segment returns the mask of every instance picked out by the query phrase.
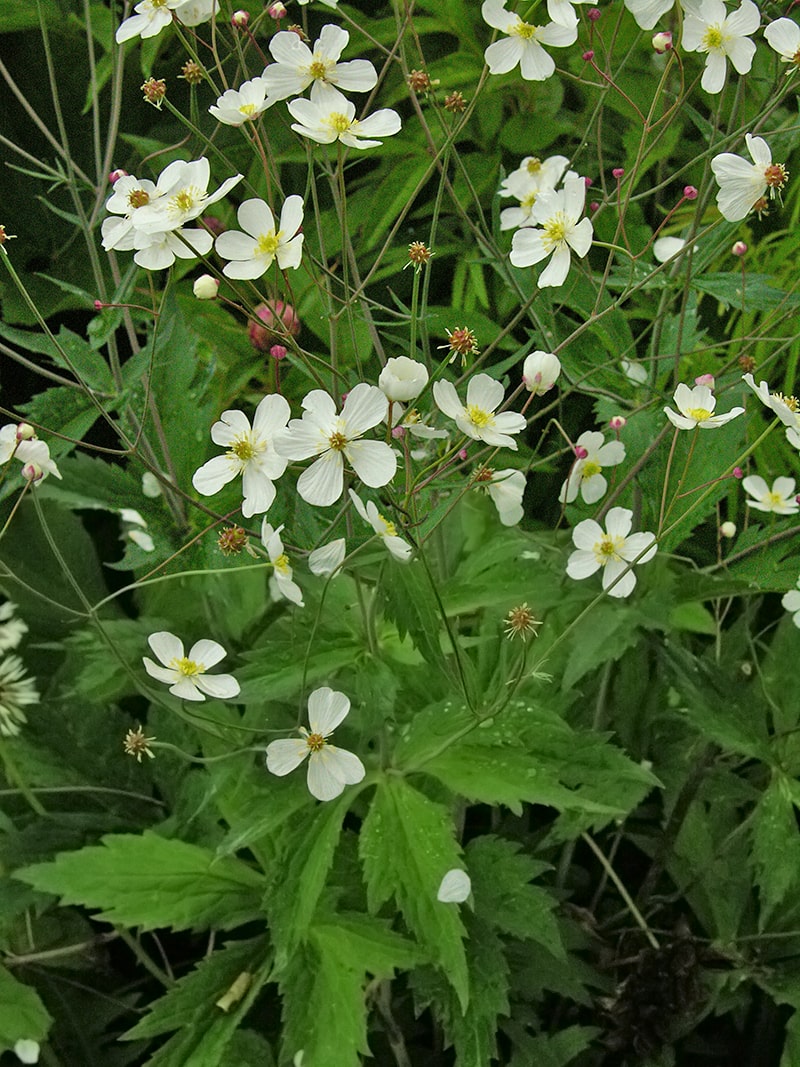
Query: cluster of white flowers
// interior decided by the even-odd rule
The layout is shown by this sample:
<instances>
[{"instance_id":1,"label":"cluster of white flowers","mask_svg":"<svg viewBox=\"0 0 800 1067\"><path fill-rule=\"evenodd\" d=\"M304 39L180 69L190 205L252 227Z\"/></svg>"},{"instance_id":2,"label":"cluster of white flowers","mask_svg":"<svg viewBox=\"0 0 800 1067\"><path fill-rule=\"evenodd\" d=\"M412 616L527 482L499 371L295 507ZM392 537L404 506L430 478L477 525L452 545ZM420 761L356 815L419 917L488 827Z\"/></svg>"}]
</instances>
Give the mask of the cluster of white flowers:
<instances>
[{"instance_id":1,"label":"cluster of white flowers","mask_svg":"<svg viewBox=\"0 0 800 1067\"><path fill-rule=\"evenodd\" d=\"M502 209L500 216L500 230L514 229L531 224L531 212L540 194L547 191L555 191L569 164L568 157L557 155L543 160L533 156L525 157L518 168L510 173L502 182L499 193L501 197L513 197L519 201L519 206Z\"/></svg>"},{"instance_id":2,"label":"cluster of white flowers","mask_svg":"<svg viewBox=\"0 0 800 1067\"><path fill-rule=\"evenodd\" d=\"M219 10L219 0L143 0L134 7L135 14L124 20L116 31L115 38L117 43L122 43L137 36L144 39L156 36L176 19L185 26L195 26L211 20Z\"/></svg>"},{"instance_id":3,"label":"cluster of white flowers","mask_svg":"<svg viewBox=\"0 0 800 1067\"><path fill-rule=\"evenodd\" d=\"M34 427L26 423L8 424L0 428L0 468L16 459L22 463L22 477L33 486L39 485L50 473L60 480L62 477L55 463L51 458L47 443L38 438Z\"/></svg>"}]
</instances>

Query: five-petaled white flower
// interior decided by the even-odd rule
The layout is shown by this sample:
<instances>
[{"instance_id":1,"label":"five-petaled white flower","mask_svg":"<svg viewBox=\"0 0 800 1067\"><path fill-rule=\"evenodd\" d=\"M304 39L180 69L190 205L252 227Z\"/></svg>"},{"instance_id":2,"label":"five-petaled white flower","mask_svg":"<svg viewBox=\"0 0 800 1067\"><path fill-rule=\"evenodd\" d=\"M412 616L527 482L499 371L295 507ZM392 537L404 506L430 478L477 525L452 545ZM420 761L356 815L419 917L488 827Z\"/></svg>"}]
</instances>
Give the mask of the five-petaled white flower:
<instances>
[{"instance_id":1,"label":"five-petaled white flower","mask_svg":"<svg viewBox=\"0 0 800 1067\"><path fill-rule=\"evenodd\" d=\"M38 484L50 473L60 480L62 476L51 457L47 443L36 437L32 427L24 424L7 424L0 429L0 466L6 464L12 457L23 463L23 476L28 478L30 469L35 469L37 476L29 478L34 485Z\"/></svg>"},{"instance_id":2,"label":"five-petaled white flower","mask_svg":"<svg viewBox=\"0 0 800 1067\"><path fill-rule=\"evenodd\" d=\"M705 385L696 385L691 388L683 382L676 388L673 399L681 413L677 413L667 406L663 409L671 423L678 429L693 429L697 427L704 429L715 429L725 424L744 412L744 407L735 407L723 414L713 415L716 404L716 398L709 387Z\"/></svg>"},{"instance_id":3,"label":"five-petaled white flower","mask_svg":"<svg viewBox=\"0 0 800 1067\"><path fill-rule=\"evenodd\" d=\"M381 538L390 554L402 562L408 562L413 552L413 547L397 535L395 524L385 519L373 501L368 501L365 505L357 494L351 489L349 494L354 505L361 518L371 527L377 536Z\"/></svg>"},{"instance_id":4,"label":"five-petaled white flower","mask_svg":"<svg viewBox=\"0 0 800 1067\"><path fill-rule=\"evenodd\" d=\"M238 410L226 410L212 427L211 436L214 443L227 448L226 454L209 460L196 471L192 479L193 486L202 495L211 496L236 477L242 474L243 488L243 514L247 517L267 511L274 500L276 491L273 482L284 473L288 460L276 450L276 440L284 431L290 415L289 404L282 395L272 394L265 397L256 409L252 427L244 413Z\"/></svg>"},{"instance_id":5,"label":"five-petaled white flower","mask_svg":"<svg viewBox=\"0 0 800 1067\"><path fill-rule=\"evenodd\" d=\"M716 199L718 207L725 219L733 222L741 220L764 199L769 189L769 197L774 198L777 191L782 190L788 178L788 173L784 165L772 162L771 150L763 138L755 137L748 133L744 138L753 163L731 153L722 153L712 158L711 167L719 187Z\"/></svg>"},{"instance_id":6,"label":"five-petaled white flower","mask_svg":"<svg viewBox=\"0 0 800 1067\"><path fill-rule=\"evenodd\" d=\"M757 387L751 373L743 374L743 379L765 406L775 414L786 428L785 434L788 441L793 447L800 449L800 401L794 396L771 392L767 382L762 380Z\"/></svg>"},{"instance_id":7,"label":"five-petaled white flower","mask_svg":"<svg viewBox=\"0 0 800 1067\"><path fill-rule=\"evenodd\" d=\"M630 533L633 514L630 510L619 507L610 508L606 518L606 531L594 520L588 519L581 522L573 529L573 539L576 549L569 557L566 572L569 577L579 580L589 577L602 568L602 587L613 597L627 597L633 590L637 581L632 565L649 562L658 551L655 536L652 532Z\"/></svg>"},{"instance_id":8,"label":"five-petaled white flower","mask_svg":"<svg viewBox=\"0 0 800 1067\"><path fill-rule=\"evenodd\" d=\"M260 76L242 83L238 90L228 89L217 99L216 103L208 108L210 114L224 125L239 126L249 121L254 121L279 98L268 95L266 80Z\"/></svg>"},{"instance_id":9,"label":"five-petaled white flower","mask_svg":"<svg viewBox=\"0 0 800 1067\"><path fill-rule=\"evenodd\" d=\"M586 188L584 180L576 175L567 175L562 190L556 191L549 190L541 193L533 206L530 222L541 228L524 228L514 232L510 261L514 266L525 267L537 263L551 255L552 259L536 281L539 288L559 286L566 280L570 264L570 248L581 258L588 253L593 237L593 227L589 218L581 218L584 209Z\"/></svg>"},{"instance_id":10,"label":"five-petaled white flower","mask_svg":"<svg viewBox=\"0 0 800 1067\"><path fill-rule=\"evenodd\" d=\"M526 426L526 418L519 413L507 411L495 414L496 409L504 400L504 390L502 384L488 375L481 373L472 377L468 383L466 406L461 403L454 385L446 380L436 381L433 386L434 400L441 411L455 422L462 433L473 439L482 441L491 446L517 449L517 443L510 434L520 433Z\"/></svg>"},{"instance_id":11,"label":"five-petaled white flower","mask_svg":"<svg viewBox=\"0 0 800 1067\"><path fill-rule=\"evenodd\" d=\"M300 727L301 738L275 740L268 745L266 751L266 764L269 771L278 776L287 775L308 758L307 784L310 792L317 800L328 801L340 795L346 786L360 783L365 775L364 765L355 754L329 744L328 738L350 711L350 701L347 695L322 686L311 693L308 702L308 709L310 730Z\"/></svg>"},{"instance_id":12,"label":"five-petaled white flower","mask_svg":"<svg viewBox=\"0 0 800 1067\"><path fill-rule=\"evenodd\" d=\"M303 219L303 199L298 195L288 196L284 203L277 229L272 211L263 200L255 198L243 202L238 209L237 220L244 231L228 230L216 238L215 247L218 254L229 262L223 267L223 273L228 277L238 279L254 279L262 276L275 260L281 270L296 269L300 266L304 236L300 231Z\"/></svg>"},{"instance_id":13,"label":"five-petaled white flower","mask_svg":"<svg viewBox=\"0 0 800 1067\"><path fill-rule=\"evenodd\" d=\"M300 607L304 606L301 588L293 581L293 571L286 554L280 534L283 529L283 524L274 530L265 517L262 523L261 540L267 552L273 568L273 575L278 593Z\"/></svg>"},{"instance_id":14,"label":"five-petaled white flower","mask_svg":"<svg viewBox=\"0 0 800 1067\"><path fill-rule=\"evenodd\" d=\"M448 871L443 877L437 892L437 901L447 903L462 903L467 900L471 892L471 881L469 876L465 871L456 868Z\"/></svg>"},{"instance_id":15,"label":"five-petaled white flower","mask_svg":"<svg viewBox=\"0 0 800 1067\"><path fill-rule=\"evenodd\" d=\"M782 62L792 64L795 70L800 64L800 26L790 18L780 18L765 27L764 36L768 43L780 56ZM792 73L791 69L786 73Z\"/></svg>"},{"instance_id":16,"label":"five-petaled white flower","mask_svg":"<svg viewBox=\"0 0 800 1067\"><path fill-rule=\"evenodd\" d=\"M142 0L134 8L135 14L124 20L117 29L114 40L119 44L138 36L144 39L156 36L164 28L173 22L172 12L180 7L184 0Z\"/></svg>"},{"instance_id":17,"label":"five-petaled white flower","mask_svg":"<svg viewBox=\"0 0 800 1067\"><path fill-rule=\"evenodd\" d=\"M795 495L795 480L788 477L779 477L774 480L771 490L763 478L759 476L749 476L743 479L742 485L745 491L753 498L746 501L747 505L752 508L764 512L770 512L780 515L796 514L800 507Z\"/></svg>"},{"instance_id":18,"label":"five-petaled white flower","mask_svg":"<svg viewBox=\"0 0 800 1067\"><path fill-rule=\"evenodd\" d=\"M149 635L148 645L163 666L159 666L147 657L143 657L143 663L148 674L155 679L169 685L171 693L185 700L204 701L207 696L217 699L232 699L240 693L240 687L234 677L226 674L210 675L205 672L221 661L226 655L225 649L218 642L208 639L203 639L195 643L186 656L182 641L170 632L162 631Z\"/></svg>"},{"instance_id":19,"label":"five-petaled white flower","mask_svg":"<svg viewBox=\"0 0 800 1067\"><path fill-rule=\"evenodd\" d=\"M303 460L315 456L319 457L299 478L297 488L301 497L312 505L325 506L332 504L342 496L344 485L344 462L345 458L359 479L372 488L382 487L393 479L397 466L397 458L391 447L384 442L359 439L369 430L385 419L389 403L381 390L366 383L359 383L347 395L341 413L337 414L334 399L324 390L312 390L303 400L304 413L301 419L290 420L286 434L280 436L276 446L287 460Z\"/></svg>"},{"instance_id":20,"label":"five-petaled white flower","mask_svg":"<svg viewBox=\"0 0 800 1067\"><path fill-rule=\"evenodd\" d=\"M311 88L310 99L298 98L287 104L290 114L297 120L291 128L300 134L320 143L332 143L338 140L351 148L364 149L380 145L383 141L376 139L396 134L401 128L400 116L392 109L382 109L362 120L355 119L355 106L336 89L317 80Z\"/></svg>"},{"instance_id":21,"label":"five-petaled white flower","mask_svg":"<svg viewBox=\"0 0 800 1067\"><path fill-rule=\"evenodd\" d=\"M793 615L792 621L794 625L800 628L800 578L798 578L797 583L798 588L791 590L784 594L781 602L784 609Z\"/></svg>"},{"instance_id":22,"label":"five-petaled white flower","mask_svg":"<svg viewBox=\"0 0 800 1067\"><path fill-rule=\"evenodd\" d=\"M585 503L592 504L600 500L607 490L607 481L602 472L603 467L616 466L624 460L626 452L624 444L617 439L606 443L603 434L598 431L586 431L580 435L576 442L575 449L576 460L560 489L558 500L562 503L572 503L577 497L579 491Z\"/></svg>"},{"instance_id":23,"label":"five-petaled white flower","mask_svg":"<svg viewBox=\"0 0 800 1067\"><path fill-rule=\"evenodd\" d=\"M487 47L484 57L491 74L505 74L519 65L522 78L528 80L545 80L555 72L555 62L541 45L560 47L572 45L577 39L577 18L568 25L552 22L542 27L525 22L515 13L506 10L506 0L484 0L481 10L482 17L489 25L507 35L506 39L496 41ZM569 17L563 14L569 6L561 3L557 6L562 17Z\"/></svg>"},{"instance_id":24,"label":"five-petaled white flower","mask_svg":"<svg viewBox=\"0 0 800 1067\"><path fill-rule=\"evenodd\" d=\"M167 166L157 180L157 188L164 191L156 200L140 207L134 215L134 228L148 234L154 234L177 230L187 222L198 218L212 204L224 197L244 177L240 173L227 179L212 194L207 191L210 175L210 166L206 157L196 161L175 161Z\"/></svg>"},{"instance_id":25,"label":"five-petaled white flower","mask_svg":"<svg viewBox=\"0 0 800 1067\"><path fill-rule=\"evenodd\" d=\"M724 87L728 58L738 74L743 75L750 71L757 46L749 38L760 26L760 15L758 7L750 0L742 0L738 9L728 14L723 0L683 0L683 5L687 13L683 25L682 45L685 51L707 53L705 68L701 81L701 87L710 94L718 94Z\"/></svg>"},{"instance_id":26,"label":"five-petaled white flower","mask_svg":"<svg viewBox=\"0 0 800 1067\"><path fill-rule=\"evenodd\" d=\"M349 41L349 32L335 25L325 25L312 50L293 31L281 31L274 35L268 48L276 62L266 67L263 74L270 96L278 101L303 92L312 83L324 83L345 91L368 92L377 84L377 73L372 63L362 59L341 63L337 61Z\"/></svg>"}]
</instances>

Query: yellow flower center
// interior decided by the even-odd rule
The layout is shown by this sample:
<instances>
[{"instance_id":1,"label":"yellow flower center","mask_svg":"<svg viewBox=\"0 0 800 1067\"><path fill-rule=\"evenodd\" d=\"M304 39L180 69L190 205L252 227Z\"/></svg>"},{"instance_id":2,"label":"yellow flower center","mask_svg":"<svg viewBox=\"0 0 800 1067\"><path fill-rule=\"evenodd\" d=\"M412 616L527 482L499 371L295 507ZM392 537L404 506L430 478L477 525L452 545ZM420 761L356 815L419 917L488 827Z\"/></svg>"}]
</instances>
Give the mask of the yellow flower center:
<instances>
[{"instance_id":1,"label":"yellow flower center","mask_svg":"<svg viewBox=\"0 0 800 1067\"><path fill-rule=\"evenodd\" d=\"M721 29L716 25L712 25L707 28L703 36L701 46L699 51L709 52L720 49L723 44L724 38Z\"/></svg>"},{"instance_id":2,"label":"yellow flower center","mask_svg":"<svg viewBox=\"0 0 800 1067\"><path fill-rule=\"evenodd\" d=\"M148 192L142 189L134 189L129 193L128 200L129 206L134 209L147 205L150 201L150 197Z\"/></svg>"},{"instance_id":3,"label":"yellow flower center","mask_svg":"<svg viewBox=\"0 0 800 1067\"><path fill-rule=\"evenodd\" d=\"M797 412L800 408L800 403L797 398L792 395L788 396L777 392L773 394L773 395L792 411Z\"/></svg>"},{"instance_id":4,"label":"yellow flower center","mask_svg":"<svg viewBox=\"0 0 800 1067\"><path fill-rule=\"evenodd\" d=\"M308 72L314 79L325 80L327 74L328 68L330 64L321 59L315 57L314 61L309 65Z\"/></svg>"},{"instance_id":5,"label":"yellow flower center","mask_svg":"<svg viewBox=\"0 0 800 1067\"><path fill-rule=\"evenodd\" d=\"M333 112L329 114L326 120L326 124L328 125L339 134L345 133L357 124L351 121L345 114Z\"/></svg>"},{"instance_id":6,"label":"yellow flower center","mask_svg":"<svg viewBox=\"0 0 800 1067\"><path fill-rule=\"evenodd\" d=\"M544 231L542 240L548 252L555 247L565 241L567 232L567 220L563 212L559 211L544 223L543 229Z\"/></svg>"},{"instance_id":7,"label":"yellow flower center","mask_svg":"<svg viewBox=\"0 0 800 1067\"><path fill-rule=\"evenodd\" d=\"M273 563L274 569L284 575L290 571L290 567L289 560L286 554L282 553Z\"/></svg>"},{"instance_id":8,"label":"yellow flower center","mask_svg":"<svg viewBox=\"0 0 800 1067\"><path fill-rule=\"evenodd\" d=\"M475 427L482 428L492 425L494 422L493 414L485 411L475 404L467 405L467 413L470 420Z\"/></svg>"},{"instance_id":9,"label":"yellow flower center","mask_svg":"<svg viewBox=\"0 0 800 1067\"><path fill-rule=\"evenodd\" d=\"M712 417L712 412L704 408L693 408L686 411L686 415L699 423L707 420Z\"/></svg>"},{"instance_id":10,"label":"yellow flower center","mask_svg":"<svg viewBox=\"0 0 800 1067\"><path fill-rule=\"evenodd\" d=\"M151 0L152 7L155 9L160 8L165 6L168 0Z\"/></svg>"},{"instance_id":11,"label":"yellow flower center","mask_svg":"<svg viewBox=\"0 0 800 1067\"><path fill-rule=\"evenodd\" d=\"M311 752L320 752L326 743L324 736L318 733L308 733L305 738L307 746Z\"/></svg>"},{"instance_id":12,"label":"yellow flower center","mask_svg":"<svg viewBox=\"0 0 800 1067\"><path fill-rule=\"evenodd\" d=\"M174 213L182 214L193 210L203 197L201 191L194 186L190 186L183 189L171 198L169 204L170 211Z\"/></svg>"},{"instance_id":13,"label":"yellow flower center","mask_svg":"<svg viewBox=\"0 0 800 1067\"><path fill-rule=\"evenodd\" d=\"M176 670L182 675L186 677L192 677L203 673L204 669L203 665L191 660L186 657L175 658L169 663L170 668Z\"/></svg>"},{"instance_id":14,"label":"yellow flower center","mask_svg":"<svg viewBox=\"0 0 800 1067\"><path fill-rule=\"evenodd\" d=\"M520 201L520 206L524 209L530 210L535 203L537 198L537 192L530 192Z\"/></svg>"},{"instance_id":15,"label":"yellow flower center","mask_svg":"<svg viewBox=\"0 0 800 1067\"><path fill-rule=\"evenodd\" d=\"M765 168L764 177L767 185L770 189L770 195L773 196L776 189L782 189L788 179L788 172L783 164L771 164Z\"/></svg>"},{"instance_id":16,"label":"yellow flower center","mask_svg":"<svg viewBox=\"0 0 800 1067\"><path fill-rule=\"evenodd\" d=\"M610 560L621 559L618 550L624 546L624 539L620 537L614 538L607 534L604 534L599 542L594 545L593 549L596 561L602 566L605 566Z\"/></svg>"},{"instance_id":17,"label":"yellow flower center","mask_svg":"<svg viewBox=\"0 0 800 1067\"><path fill-rule=\"evenodd\" d=\"M240 106L238 110L243 115L248 118L252 117L256 110L256 105L251 103L247 103Z\"/></svg>"},{"instance_id":18,"label":"yellow flower center","mask_svg":"<svg viewBox=\"0 0 800 1067\"><path fill-rule=\"evenodd\" d=\"M383 529L383 536L397 536L396 527L394 523L386 520L380 513L378 517Z\"/></svg>"},{"instance_id":19,"label":"yellow flower center","mask_svg":"<svg viewBox=\"0 0 800 1067\"><path fill-rule=\"evenodd\" d=\"M256 246L256 254L262 256L269 256L274 257L278 248L282 234L279 230L277 234L273 231L259 236Z\"/></svg>"},{"instance_id":20,"label":"yellow flower center","mask_svg":"<svg viewBox=\"0 0 800 1067\"><path fill-rule=\"evenodd\" d=\"M235 438L230 447L228 453L228 457L234 457L239 460L244 464L252 460L258 455L264 451L266 447L266 443L248 434Z\"/></svg>"},{"instance_id":21,"label":"yellow flower center","mask_svg":"<svg viewBox=\"0 0 800 1067\"><path fill-rule=\"evenodd\" d=\"M532 157L528 162L526 166L528 173L532 175L537 174L541 170L542 166L541 161L536 157Z\"/></svg>"},{"instance_id":22,"label":"yellow flower center","mask_svg":"<svg viewBox=\"0 0 800 1067\"><path fill-rule=\"evenodd\" d=\"M330 448L335 451L342 451L347 446L348 440L345 434L335 430L328 438Z\"/></svg>"},{"instance_id":23,"label":"yellow flower center","mask_svg":"<svg viewBox=\"0 0 800 1067\"><path fill-rule=\"evenodd\" d=\"M520 37L525 40L535 39L539 28L537 26L521 21L514 26L510 33Z\"/></svg>"},{"instance_id":24,"label":"yellow flower center","mask_svg":"<svg viewBox=\"0 0 800 1067\"><path fill-rule=\"evenodd\" d=\"M586 480L601 473L602 469L601 465L594 461L585 461L581 470L581 479Z\"/></svg>"},{"instance_id":25,"label":"yellow flower center","mask_svg":"<svg viewBox=\"0 0 800 1067\"><path fill-rule=\"evenodd\" d=\"M780 494L770 490L762 500L762 502L771 508L776 508L784 504L785 500Z\"/></svg>"}]
</instances>

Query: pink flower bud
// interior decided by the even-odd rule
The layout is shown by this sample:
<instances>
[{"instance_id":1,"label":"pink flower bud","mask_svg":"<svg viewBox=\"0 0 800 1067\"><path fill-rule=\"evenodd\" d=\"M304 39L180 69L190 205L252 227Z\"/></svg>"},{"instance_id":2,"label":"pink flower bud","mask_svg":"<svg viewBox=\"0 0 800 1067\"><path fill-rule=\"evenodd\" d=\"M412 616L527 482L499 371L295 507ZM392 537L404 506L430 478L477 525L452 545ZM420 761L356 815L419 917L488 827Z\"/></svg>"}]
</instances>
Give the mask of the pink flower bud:
<instances>
[{"instance_id":1,"label":"pink flower bud","mask_svg":"<svg viewBox=\"0 0 800 1067\"><path fill-rule=\"evenodd\" d=\"M609 425L611 429L617 432L624 428L627 422L627 420L621 414L613 417L609 420Z\"/></svg>"},{"instance_id":2,"label":"pink flower bud","mask_svg":"<svg viewBox=\"0 0 800 1067\"><path fill-rule=\"evenodd\" d=\"M286 335L295 336L299 334L301 327L299 319L293 307L281 300L276 300L266 304L260 304L256 309L256 315L260 321L251 320L248 327L248 335L251 343L257 350L266 352L286 338Z\"/></svg>"},{"instance_id":3,"label":"pink flower bud","mask_svg":"<svg viewBox=\"0 0 800 1067\"><path fill-rule=\"evenodd\" d=\"M94 309L97 311L104 309L107 305L103 302L98 299L94 301Z\"/></svg>"},{"instance_id":4,"label":"pink flower bud","mask_svg":"<svg viewBox=\"0 0 800 1067\"><path fill-rule=\"evenodd\" d=\"M17 425L15 437L16 441L19 442L32 439L36 437L36 432L33 426L27 423L23 422Z\"/></svg>"},{"instance_id":5,"label":"pink flower bud","mask_svg":"<svg viewBox=\"0 0 800 1067\"><path fill-rule=\"evenodd\" d=\"M279 344L275 344L270 349L270 355L277 361L283 360L288 354L286 347Z\"/></svg>"},{"instance_id":6,"label":"pink flower bud","mask_svg":"<svg viewBox=\"0 0 800 1067\"><path fill-rule=\"evenodd\" d=\"M42 467L38 464L34 462L30 462L23 465L21 472L24 479L31 483L35 483L42 479L44 473Z\"/></svg>"},{"instance_id":7,"label":"pink flower bud","mask_svg":"<svg viewBox=\"0 0 800 1067\"><path fill-rule=\"evenodd\" d=\"M696 199L698 195L698 191L697 188L691 185L684 186L683 197L688 200L692 201Z\"/></svg>"},{"instance_id":8,"label":"pink flower bud","mask_svg":"<svg viewBox=\"0 0 800 1067\"><path fill-rule=\"evenodd\" d=\"M591 61L594 57L594 50L588 50L582 54L582 59L586 62Z\"/></svg>"},{"instance_id":9,"label":"pink flower bud","mask_svg":"<svg viewBox=\"0 0 800 1067\"><path fill-rule=\"evenodd\" d=\"M458 452L458 458L462 461L466 461L468 457L468 452L466 446Z\"/></svg>"},{"instance_id":10,"label":"pink flower bud","mask_svg":"<svg viewBox=\"0 0 800 1067\"><path fill-rule=\"evenodd\" d=\"M587 17L591 22L595 22L601 18L601 12L597 7L593 7L588 9L587 13Z\"/></svg>"},{"instance_id":11,"label":"pink flower bud","mask_svg":"<svg viewBox=\"0 0 800 1067\"><path fill-rule=\"evenodd\" d=\"M713 375L709 373L706 373L695 378L695 384L701 386L706 386L713 390L715 386L715 379Z\"/></svg>"},{"instance_id":12,"label":"pink flower bud","mask_svg":"<svg viewBox=\"0 0 800 1067\"><path fill-rule=\"evenodd\" d=\"M590 211L595 212L599 209L600 205L598 201L591 201L589 205Z\"/></svg>"},{"instance_id":13,"label":"pink flower bud","mask_svg":"<svg viewBox=\"0 0 800 1067\"><path fill-rule=\"evenodd\" d=\"M285 6L282 2L274 2L267 8L267 12L272 19L279 20L287 16L287 10Z\"/></svg>"},{"instance_id":14,"label":"pink flower bud","mask_svg":"<svg viewBox=\"0 0 800 1067\"><path fill-rule=\"evenodd\" d=\"M125 169L120 168L114 170L109 173L108 178L109 182L113 185L120 177L128 176L128 173Z\"/></svg>"},{"instance_id":15,"label":"pink flower bud","mask_svg":"<svg viewBox=\"0 0 800 1067\"><path fill-rule=\"evenodd\" d=\"M738 257L741 257L745 255L748 249L747 244L743 241L739 240L734 243L731 250L732 254Z\"/></svg>"},{"instance_id":16,"label":"pink flower bud","mask_svg":"<svg viewBox=\"0 0 800 1067\"><path fill-rule=\"evenodd\" d=\"M577 459L581 460L588 458L588 450L583 446L578 445L574 447L574 453Z\"/></svg>"},{"instance_id":17,"label":"pink flower bud","mask_svg":"<svg viewBox=\"0 0 800 1067\"><path fill-rule=\"evenodd\" d=\"M672 33L668 31L656 32L651 41L652 47L659 54L664 54L672 49Z\"/></svg>"},{"instance_id":18,"label":"pink flower bud","mask_svg":"<svg viewBox=\"0 0 800 1067\"><path fill-rule=\"evenodd\" d=\"M246 29L249 23L250 16L249 12L240 9L234 12L231 17L231 24L234 29Z\"/></svg>"},{"instance_id":19,"label":"pink flower bud","mask_svg":"<svg viewBox=\"0 0 800 1067\"><path fill-rule=\"evenodd\" d=\"M584 177L584 183L587 189L591 187L593 181L591 177Z\"/></svg>"},{"instance_id":20,"label":"pink flower bud","mask_svg":"<svg viewBox=\"0 0 800 1067\"><path fill-rule=\"evenodd\" d=\"M401 425L397 425L391 429L391 436L395 439L401 439L405 436L407 431L405 427Z\"/></svg>"},{"instance_id":21,"label":"pink flower bud","mask_svg":"<svg viewBox=\"0 0 800 1067\"><path fill-rule=\"evenodd\" d=\"M742 469L738 466L733 469L732 474L735 479L739 480L744 477L744 473Z\"/></svg>"},{"instance_id":22,"label":"pink flower bud","mask_svg":"<svg viewBox=\"0 0 800 1067\"><path fill-rule=\"evenodd\" d=\"M618 181L624 176L625 172L624 168L619 167L612 169L612 176Z\"/></svg>"}]
</instances>

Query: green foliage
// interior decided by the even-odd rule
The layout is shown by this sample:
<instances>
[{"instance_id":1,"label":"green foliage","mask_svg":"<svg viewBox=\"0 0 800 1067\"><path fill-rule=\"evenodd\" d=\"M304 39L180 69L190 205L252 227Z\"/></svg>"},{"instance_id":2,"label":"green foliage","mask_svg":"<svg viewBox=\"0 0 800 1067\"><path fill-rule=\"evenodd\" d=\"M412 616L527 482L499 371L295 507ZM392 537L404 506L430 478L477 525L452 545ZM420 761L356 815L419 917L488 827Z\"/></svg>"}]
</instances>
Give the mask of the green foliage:
<instances>
[{"instance_id":1,"label":"green foliage","mask_svg":"<svg viewBox=\"0 0 800 1067\"><path fill-rule=\"evenodd\" d=\"M13 1049L16 1042L22 1040L44 1042L52 1021L51 1017L34 988L19 981L4 967L0 967L0 1053Z\"/></svg>"}]
</instances>

